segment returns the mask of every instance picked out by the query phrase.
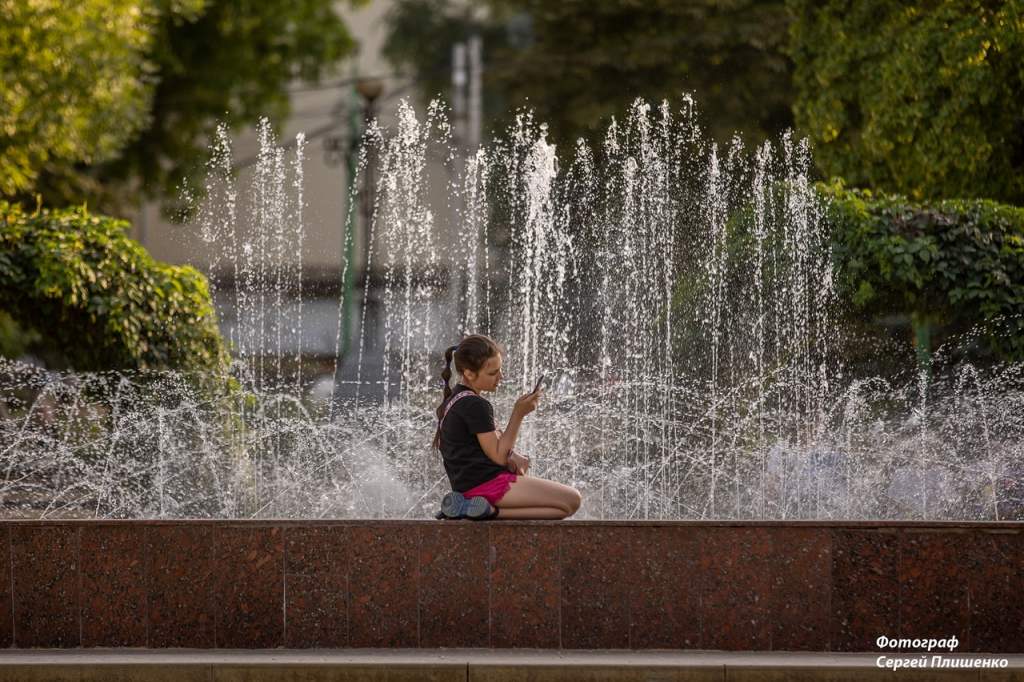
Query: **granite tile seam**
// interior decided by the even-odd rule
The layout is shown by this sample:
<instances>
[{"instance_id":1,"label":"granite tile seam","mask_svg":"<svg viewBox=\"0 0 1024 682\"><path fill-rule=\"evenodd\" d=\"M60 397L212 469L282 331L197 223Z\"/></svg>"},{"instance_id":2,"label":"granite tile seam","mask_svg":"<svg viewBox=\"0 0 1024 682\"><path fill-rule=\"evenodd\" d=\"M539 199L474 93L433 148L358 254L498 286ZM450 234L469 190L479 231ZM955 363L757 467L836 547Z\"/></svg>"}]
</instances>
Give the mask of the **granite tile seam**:
<instances>
[{"instance_id":1,"label":"granite tile seam","mask_svg":"<svg viewBox=\"0 0 1024 682\"><path fill-rule=\"evenodd\" d=\"M826 565L827 575L826 582L827 588L826 619L826 628L827 650L831 652L836 647L833 641L834 629L831 624L833 600L835 589L835 582L833 573L834 567L835 535L835 531L831 530L827 533L829 545L829 555Z\"/></svg>"},{"instance_id":2,"label":"granite tile seam","mask_svg":"<svg viewBox=\"0 0 1024 682\"><path fill-rule=\"evenodd\" d=\"M833 557L835 550L835 536L832 529L823 529L818 539L822 541L822 546L816 546L812 537L809 547L811 552L823 553L826 558L815 563L821 570L823 610L824 614L823 632L825 652L833 650L833 641L831 641L831 633L834 629L830 622L833 617L831 610L831 597L835 588L833 581ZM784 544L780 542L780 534L776 531L772 536L772 560L776 562L785 548ZM777 631L777 623L773 620L770 624L770 639L772 651L778 650ZM781 610L777 606L773 608L773 615L777 615ZM786 625L796 629L797 624L791 623ZM776 600L782 597L778 595Z\"/></svg>"},{"instance_id":3,"label":"granite tile seam","mask_svg":"<svg viewBox=\"0 0 1024 682\"><path fill-rule=\"evenodd\" d=\"M15 616L15 590L13 548L13 530L10 526L6 526L7 534L7 557L6 562L9 569L10 607L11 631L11 642L10 646L15 646L17 642L17 620Z\"/></svg>"},{"instance_id":4,"label":"granite tile seam","mask_svg":"<svg viewBox=\"0 0 1024 682\"><path fill-rule=\"evenodd\" d=\"M213 583L210 588L214 597L212 601L213 611L212 615L213 637L213 648L216 649L220 648L218 638L220 634L220 614L219 610L222 605L221 601L217 593L217 587ZM212 583L214 579L213 574L218 570L217 559L219 552L219 534L218 530L220 524L214 526L210 534L211 538L209 549L209 565L212 570L209 579ZM207 594L211 594L208 590Z\"/></svg>"},{"instance_id":5,"label":"granite tile seam","mask_svg":"<svg viewBox=\"0 0 1024 682\"><path fill-rule=\"evenodd\" d=\"M490 524L487 528L487 617L487 644L489 648L493 648L494 644L493 626L493 574L496 563L495 559L496 551L492 533L494 526ZM468 674L468 663L467 665L467 676Z\"/></svg>"},{"instance_id":6,"label":"granite tile seam","mask_svg":"<svg viewBox=\"0 0 1024 682\"><path fill-rule=\"evenodd\" d=\"M695 573L697 577L696 594L698 609L698 630L697 634L699 647L703 647L706 640L704 631L705 623L704 592L705 586L703 580L703 572L697 569ZM695 534L695 550L698 568L700 558L705 550L704 541L704 534L699 532Z\"/></svg>"},{"instance_id":7,"label":"granite tile seam","mask_svg":"<svg viewBox=\"0 0 1024 682\"><path fill-rule=\"evenodd\" d=\"M144 612L145 640L147 649L151 647L152 635L150 603L151 597L151 591L153 583L151 568L151 563L146 555L146 548L150 547L152 543L151 540L152 528L144 528L143 539L143 548L142 567L144 578Z\"/></svg>"},{"instance_id":8,"label":"granite tile seam","mask_svg":"<svg viewBox=\"0 0 1024 682\"><path fill-rule=\"evenodd\" d=\"M352 579L353 563L351 554L349 554L346 560L346 569L345 573L346 579L345 587L346 593L346 642L351 647L352 631L352 603L354 599L352 587ZM351 541L351 532L346 529L347 539Z\"/></svg>"},{"instance_id":9,"label":"granite tile seam","mask_svg":"<svg viewBox=\"0 0 1024 682\"><path fill-rule=\"evenodd\" d=\"M626 635L627 647L632 649L633 640L632 615L632 604L633 600L630 596L627 590L626 607ZM633 562L634 554L633 550L635 537L631 536L626 544L626 566L635 569Z\"/></svg>"},{"instance_id":10,"label":"granite tile seam","mask_svg":"<svg viewBox=\"0 0 1024 682\"><path fill-rule=\"evenodd\" d=\"M84 595L83 590L83 570L81 550L81 539L83 527L79 526L75 535L75 566L77 574L78 595L77 600L77 605L78 627L79 631L78 636L78 646L82 647L85 641L83 638L83 614L82 616Z\"/></svg>"},{"instance_id":11,"label":"granite tile seam","mask_svg":"<svg viewBox=\"0 0 1024 682\"><path fill-rule=\"evenodd\" d=\"M288 562L289 534L286 528L282 527L281 530L282 554L281 559L282 566L281 581L282 597L281 604L282 629L282 645L286 646L288 642L288 619L287 615L288 599Z\"/></svg>"},{"instance_id":12,"label":"granite tile seam","mask_svg":"<svg viewBox=\"0 0 1024 682\"><path fill-rule=\"evenodd\" d=\"M897 634L900 637L904 632L903 625L903 582L902 578L903 560L903 550L905 539L905 534L903 529L897 529L896 554L896 612Z\"/></svg>"},{"instance_id":13,"label":"granite tile seam","mask_svg":"<svg viewBox=\"0 0 1024 682\"><path fill-rule=\"evenodd\" d=\"M564 622L563 613L564 603L562 598L564 581L564 550L563 552L564 527L558 526L556 531L556 535L558 551L557 574L558 583L556 592L558 603L557 609L558 617L558 646L559 650L564 650L563 644L564 638L563 626Z\"/></svg>"},{"instance_id":14,"label":"granite tile seam","mask_svg":"<svg viewBox=\"0 0 1024 682\"><path fill-rule=\"evenodd\" d=\"M421 625L422 617L422 604L423 598L421 577L423 569L422 560L423 560L422 551L423 542L422 541L424 532L421 527L416 534L416 569L415 573L416 589L416 607L417 611L416 626L416 647L422 646L422 629Z\"/></svg>"}]
</instances>

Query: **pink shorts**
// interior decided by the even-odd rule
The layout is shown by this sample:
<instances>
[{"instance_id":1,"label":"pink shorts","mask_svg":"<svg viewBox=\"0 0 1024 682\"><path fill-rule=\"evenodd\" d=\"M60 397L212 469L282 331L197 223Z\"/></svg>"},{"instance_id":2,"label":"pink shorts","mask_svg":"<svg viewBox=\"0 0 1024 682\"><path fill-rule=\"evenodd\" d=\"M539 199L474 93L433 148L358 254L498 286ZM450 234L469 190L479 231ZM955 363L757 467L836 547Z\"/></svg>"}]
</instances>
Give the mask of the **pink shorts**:
<instances>
[{"instance_id":1,"label":"pink shorts","mask_svg":"<svg viewBox=\"0 0 1024 682\"><path fill-rule=\"evenodd\" d=\"M478 497L484 497L491 505L496 505L509 489L512 483L517 480L517 475L510 472L502 472L492 479L469 490L462 493L465 498Z\"/></svg>"}]
</instances>

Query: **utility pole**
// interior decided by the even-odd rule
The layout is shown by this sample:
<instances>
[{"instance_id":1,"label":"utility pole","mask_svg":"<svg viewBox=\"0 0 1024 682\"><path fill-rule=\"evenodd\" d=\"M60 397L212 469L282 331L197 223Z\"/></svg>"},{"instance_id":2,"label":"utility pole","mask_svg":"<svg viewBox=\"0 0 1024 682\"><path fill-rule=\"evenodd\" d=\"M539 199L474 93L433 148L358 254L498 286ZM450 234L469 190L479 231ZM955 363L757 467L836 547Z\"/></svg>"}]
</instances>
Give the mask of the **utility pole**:
<instances>
[{"instance_id":1,"label":"utility pole","mask_svg":"<svg viewBox=\"0 0 1024 682\"><path fill-rule=\"evenodd\" d=\"M468 45L469 67L468 116L468 127L466 144L469 154L475 154L481 143L482 109L482 75L483 71L482 52L482 38L475 34L470 37Z\"/></svg>"},{"instance_id":2,"label":"utility pole","mask_svg":"<svg viewBox=\"0 0 1024 682\"><path fill-rule=\"evenodd\" d=\"M467 47L465 42L456 42L452 48L452 84L453 88L452 103L454 143L455 149L455 178L463 177L466 165L468 128L466 119L467 89ZM468 330L462 330L462 325L465 318L466 304L465 296L466 282L466 273L464 267L458 266L456 273L451 273L448 279L452 306L457 312L457 328L468 333ZM464 203L461 192L456 192L452 203L453 217L453 224L457 229L464 216Z\"/></svg>"},{"instance_id":3,"label":"utility pole","mask_svg":"<svg viewBox=\"0 0 1024 682\"><path fill-rule=\"evenodd\" d=\"M367 145L366 164L364 170L364 180L361 195L361 207L363 228L362 233L364 238L363 251L363 258L364 268L369 267L370 231L374 201L374 193L376 188L375 173L375 162L373 146L364 141ZM376 116L375 103L383 91L383 83L376 79L367 79L358 81L356 88L363 99L363 128L364 134L368 131Z\"/></svg>"},{"instance_id":4,"label":"utility pole","mask_svg":"<svg viewBox=\"0 0 1024 682\"><path fill-rule=\"evenodd\" d=\"M455 177L465 177L468 158L477 152L481 143L482 111L482 41L479 35L474 34L465 42L454 43L452 50L452 78L453 92L452 99L454 140L456 155ZM469 291L468 272L460 268L453 296L460 326L466 319ZM465 205L460 193L456 204L452 207L455 212L455 225L465 218ZM469 248L476 248L475 238Z\"/></svg>"},{"instance_id":5,"label":"utility pole","mask_svg":"<svg viewBox=\"0 0 1024 682\"><path fill-rule=\"evenodd\" d=\"M453 125L456 148L460 161L464 159L467 139L466 110L467 97L466 92L468 78L466 65L467 59L467 48L465 42L456 42L452 48L452 74L453 96L452 100L453 118Z\"/></svg>"},{"instance_id":6,"label":"utility pole","mask_svg":"<svg viewBox=\"0 0 1024 682\"><path fill-rule=\"evenodd\" d=\"M468 158L478 152L481 142L482 104L482 40L477 33L470 37L468 44L469 68L469 93L466 148ZM479 278L480 268L478 248L480 233L477 226L477 232L473 234L470 248L474 249L475 256L473 260L475 272L472 277L464 270L461 277L460 290L464 304L461 311L462 319L467 320L471 300L476 301L479 288ZM479 314L477 309L473 311L477 319L468 321L466 326L479 324ZM481 247L485 250L489 247L485 242ZM480 331L472 328L471 332L475 333ZM470 291L471 286L474 290Z\"/></svg>"}]
</instances>

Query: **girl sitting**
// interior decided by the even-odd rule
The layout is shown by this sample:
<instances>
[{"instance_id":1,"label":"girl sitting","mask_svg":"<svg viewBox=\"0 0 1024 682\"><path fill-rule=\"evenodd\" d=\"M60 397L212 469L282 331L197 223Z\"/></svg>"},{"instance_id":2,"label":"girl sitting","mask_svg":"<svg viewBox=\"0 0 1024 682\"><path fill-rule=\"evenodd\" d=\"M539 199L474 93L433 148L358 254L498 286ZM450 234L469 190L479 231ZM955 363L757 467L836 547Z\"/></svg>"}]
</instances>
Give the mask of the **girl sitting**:
<instances>
[{"instance_id":1,"label":"girl sitting","mask_svg":"<svg viewBox=\"0 0 1024 682\"><path fill-rule=\"evenodd\" d=\"M439 421L433 444L440 451L452 489L444 498L438 519L563 519L578 511L582 495L574 488L563 484L526 475L530 465L530 459L512 450L523 418L535 409L543 392L540 387L518 398L505 430L496 429L492 405L480 394L495 391L502 378L502 351L496 342L484 335L471 335L445 351L446 366L441 375L444 380L444 398L437 411ZM463 380L452 390L449 386L452 359Z\"/></svg>"}]
</instances>

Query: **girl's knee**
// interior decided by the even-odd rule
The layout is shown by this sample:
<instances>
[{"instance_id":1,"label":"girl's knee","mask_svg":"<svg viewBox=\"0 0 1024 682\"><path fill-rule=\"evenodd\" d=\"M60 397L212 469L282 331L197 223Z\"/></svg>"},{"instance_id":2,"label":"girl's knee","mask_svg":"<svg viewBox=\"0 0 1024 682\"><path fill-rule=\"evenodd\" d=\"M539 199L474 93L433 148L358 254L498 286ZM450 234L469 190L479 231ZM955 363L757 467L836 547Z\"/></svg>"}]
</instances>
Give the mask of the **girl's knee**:
<instances>
[{"instance_id":1,"label":"girl's knee","mask_svg":"<svg viewBox=\"0 0 1024 682\"><path fill-rule=\"evenodd\" d=\"M571 488L571 492L566 499L566 505L564 508L568 517L573 514L579 509L582 501L582 497L579 491L574 488Z\"/></svg>"}]
</instances>

